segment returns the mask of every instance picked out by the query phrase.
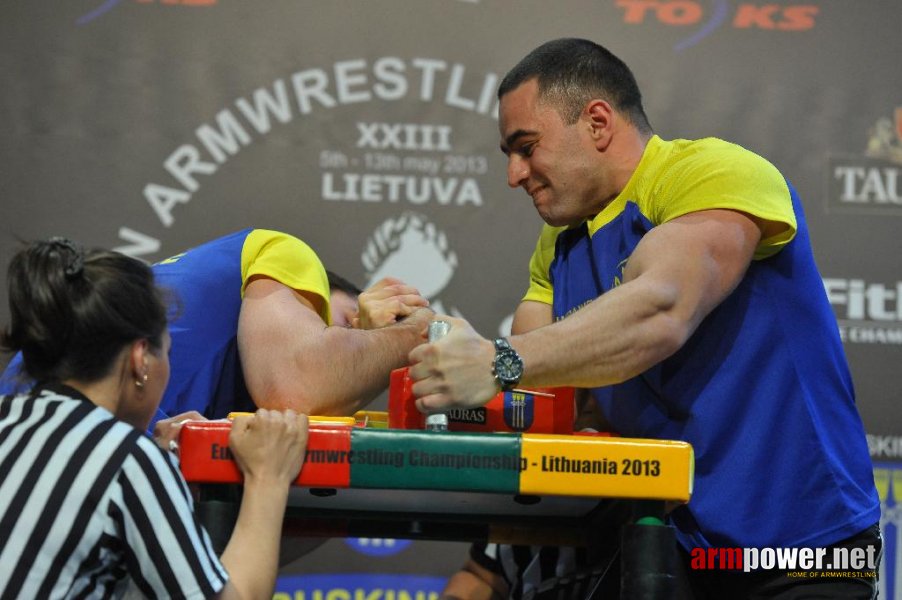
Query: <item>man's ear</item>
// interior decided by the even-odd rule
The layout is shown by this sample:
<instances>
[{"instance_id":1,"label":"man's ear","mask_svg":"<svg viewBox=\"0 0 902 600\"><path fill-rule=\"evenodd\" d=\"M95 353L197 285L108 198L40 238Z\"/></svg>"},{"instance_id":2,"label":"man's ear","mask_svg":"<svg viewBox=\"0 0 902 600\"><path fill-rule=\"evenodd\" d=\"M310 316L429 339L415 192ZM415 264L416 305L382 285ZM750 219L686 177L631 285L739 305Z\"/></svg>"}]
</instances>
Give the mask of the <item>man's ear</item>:
<instances>
[{"instance_id":1,"label":"man's ear","mask_svg":"<svg viewBox=\"0 0 902 600\"><path fill-rule=\"evenodd\" d=\"M606 150L611 141L613 133L614 117L614 110L608 102L600 99L593 99L586 106L584 113L593 141L594 140L596 148L600 151Z\"/></svg>"}]
</instances>

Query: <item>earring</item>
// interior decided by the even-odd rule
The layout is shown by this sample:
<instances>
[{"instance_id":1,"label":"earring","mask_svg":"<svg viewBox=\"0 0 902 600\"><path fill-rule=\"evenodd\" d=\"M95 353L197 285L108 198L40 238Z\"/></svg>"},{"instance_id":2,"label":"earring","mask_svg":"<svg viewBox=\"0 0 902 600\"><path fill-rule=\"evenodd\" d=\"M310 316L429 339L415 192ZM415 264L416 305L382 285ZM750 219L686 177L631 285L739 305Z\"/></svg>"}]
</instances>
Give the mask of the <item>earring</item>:
<instances>
[{"instance_id":1,"label":"earring","mask_svg":"<svg viewBox=\"0 0 902 600\"><path fill-rule=\"evenodd\" d=\"M148 376L145 372L142 377L141 379L135 379L135 386L140 389L143 388L148 380Z\"/></svg>"}]
</instances>

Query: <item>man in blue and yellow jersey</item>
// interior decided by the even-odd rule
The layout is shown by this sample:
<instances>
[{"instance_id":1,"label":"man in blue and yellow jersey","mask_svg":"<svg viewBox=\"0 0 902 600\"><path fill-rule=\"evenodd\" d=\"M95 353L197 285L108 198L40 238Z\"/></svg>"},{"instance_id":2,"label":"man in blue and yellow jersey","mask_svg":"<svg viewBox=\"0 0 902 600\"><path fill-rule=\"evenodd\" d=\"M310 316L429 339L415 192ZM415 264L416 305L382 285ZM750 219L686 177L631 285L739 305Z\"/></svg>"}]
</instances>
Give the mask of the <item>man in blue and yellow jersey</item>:
<instances>
[{"instance_id":1,"label":"man in blue and yellow jersey","mask_svg":"<svg viewBox=\"0 0 902 600\"><path fill-rule=\"evenodd\" d=\"M170 354L171 378L158 410L149 427L151 433L160 421L157 438L163 444L177 435L177 425L185 416L220 418L233 411L254 411L257 407L294 410L313 415L350 415L387 388L390 370L406 365L407 353L420 341L432 314L415 288L387 277L359 295L359 304L353 285L326 270L314 251L303 241L285 233L261 229L245 229L199 245L152 266L157 282L171 297L170 331L172 342ZM17 356L4 372L0 388L14 385L19 362Z\"/></svg>"},{"instance_id":2,"label":"man in blue and yellow jersey","mask_svg":"<svg viewBox=\"0 0 902 600\"><path fill-rule=\"evenodd\" d=\"M420 341L432 311L415 312L427 303L413 288L395 280L382 280L361 296L359 317L353 306L357 302L346 287L332 282L319 258L307 244L292 235L264 229L246 229L204 244L156 264L153 269L159 285L174 292L177 313L171 324L171 379L155 420L195 410L210 418L224 417L228 412L264 408L292 408L302 413L318 415L350 415L385 390L391 370L405 365L407 352ZM356 317L358 328L348 327Z\"/></svg>"},{"instance_id":3,"label":"man in blue and yellow jersey","mask_svg":"<svg viewBox=\"0 0 902 600\"><path fill-rule=\"evenodd\" d=\"M799 548L860 547L880 556L879 505L863 428L836 322L815 264L801 202L792 186L770 162L737 145L716 139L666 141L654 134L643 110L640 91L628 66L604 48L586 40L562 39L539 46L508 73L499 88L501 149L508 157L507 177L511 187L524 187L545 224L531 260L529 288L516 311L511 338L482 339L465 321L452 318L450 334L411 352L413 388L422 412L483 404L502 387L570 385L590 389L605 416L623 436L689 441L696 452L695 491L690 502L669 514L685 557L695 548ZM828 578L802 578L777 570L746 573L689 570L692 588L697 598L795 597L799 586L810 597L871 598L876 591L873 571Z\"/></svg>"}]
</instances>

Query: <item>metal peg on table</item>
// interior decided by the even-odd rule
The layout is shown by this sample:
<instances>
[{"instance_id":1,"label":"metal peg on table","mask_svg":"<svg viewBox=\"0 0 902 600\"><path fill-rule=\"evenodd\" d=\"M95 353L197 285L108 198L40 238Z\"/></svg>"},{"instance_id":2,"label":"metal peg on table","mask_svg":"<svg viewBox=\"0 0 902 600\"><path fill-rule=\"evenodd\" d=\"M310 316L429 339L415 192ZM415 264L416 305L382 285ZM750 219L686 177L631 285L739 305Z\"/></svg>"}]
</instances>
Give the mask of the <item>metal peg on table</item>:
<instances>
[{"instance_id":1,"label":"metal peg on table","mask_svg":"<svg viewBox=\"0 0 902 600\"><path fill-rule=\"evenodd\" d=\"M446 413L434 413L426 416L425 429L432 431L447 431L448 427L448 417ZM450 323L445 321L437 320L430 323L428 330L428 341L431 343L440 339L446 335L450 329Z\"/></svg>"}]
</instances>

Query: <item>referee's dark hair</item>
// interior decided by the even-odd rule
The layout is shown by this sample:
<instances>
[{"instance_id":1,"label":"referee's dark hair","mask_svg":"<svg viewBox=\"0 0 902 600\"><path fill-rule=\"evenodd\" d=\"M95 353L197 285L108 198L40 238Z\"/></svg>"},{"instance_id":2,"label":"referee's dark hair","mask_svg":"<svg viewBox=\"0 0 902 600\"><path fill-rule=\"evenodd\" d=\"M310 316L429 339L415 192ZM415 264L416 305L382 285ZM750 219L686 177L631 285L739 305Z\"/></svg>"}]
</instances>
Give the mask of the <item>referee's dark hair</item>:
<instances>
[{"instance_id":1,"label":"referee's dark hair","mask_svg":"<svg viewBox=\"0 0 902 600\"><path fill-rule=\"evenodd\" d=\"M162 294L155 284L152 271L145 263L113 251L94 249L86 251L65 237L29 243L12 258L7 272L11 322L0 334L0 349L9 352L22 351L25 374L37 382L73 380L95 381L109 373L115 358L125 346L139 339L146 339L154 349L162 348L162 337L167 325L167 314Z\"/></svg>"},{"instance_id":2,"label":"referee's dark hair","mask_svg":"<svg viewBox=\"0 0 902 600\"><path fill-rule=\"evenodd\" d=\"M544 43L532 51L507 73L498 89L498 99L535 77L537 82L540 100L556 108L565 124L571 125L576 122L588 102L594 98L600 98L608 102L642 132L651 133L652 129L643 108L641 94L633 73L623 61L601 45L588 40L576 38L561 38Z\"/></svg>"}]
</instances>

